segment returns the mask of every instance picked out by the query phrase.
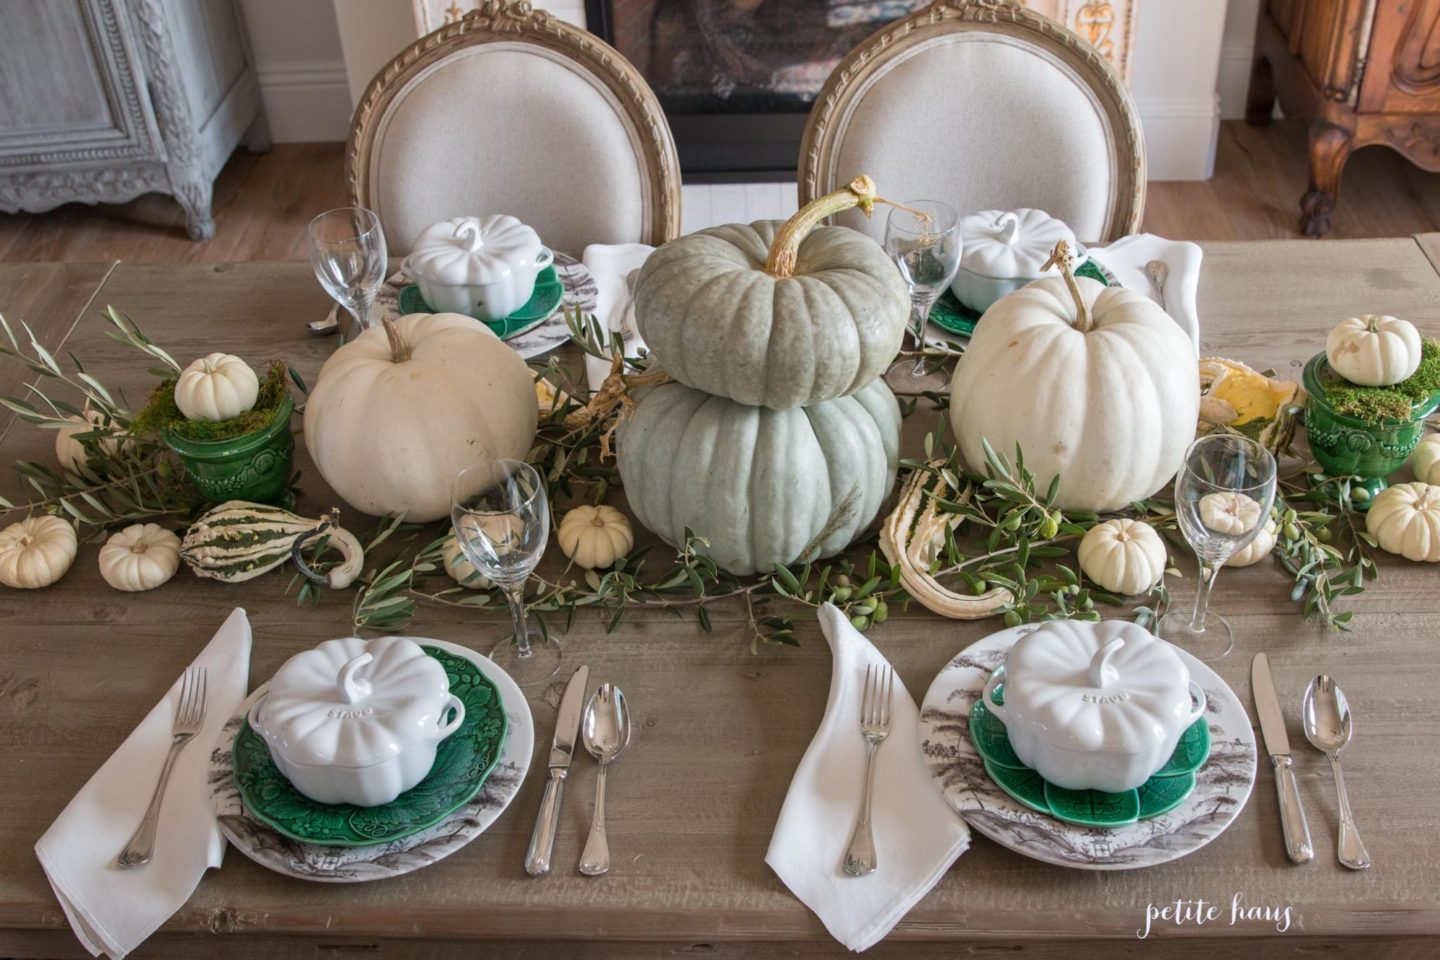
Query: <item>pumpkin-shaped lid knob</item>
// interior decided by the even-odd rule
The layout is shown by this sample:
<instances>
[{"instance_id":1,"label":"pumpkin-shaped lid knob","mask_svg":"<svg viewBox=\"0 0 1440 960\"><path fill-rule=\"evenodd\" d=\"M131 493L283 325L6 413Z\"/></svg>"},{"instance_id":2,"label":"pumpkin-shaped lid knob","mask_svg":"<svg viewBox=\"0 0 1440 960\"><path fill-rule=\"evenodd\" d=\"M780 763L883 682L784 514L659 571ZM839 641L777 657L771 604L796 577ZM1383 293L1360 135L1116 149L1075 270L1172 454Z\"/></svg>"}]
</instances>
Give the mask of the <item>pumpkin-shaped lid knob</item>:
<instances>
[{"instance_id":1,"label":"pumpkin-shaped lid knob","mask_svg":"<svg viewBox=\"0 0 1440 960\"><path fill-rule=\"evenodd\" d=\"M404 270L414 278L422 278L446 285L481 285L503 280L514 273L533 269L542 251L541 240L535 230L510 215L492 215L483 217L458 217L432 224L420 232L404 265Z\"/></svg>"},{"instance_id":2,"label":"pumpkin-shaped lid knob","mask_svg":"<svg viewBox=\"0 0 1440 960\"><path fill-rule=\"evenodd\" d=\"M1063 621L1048 623L1017 641L1006 658L1004 701L1007 714L1052 744L1065 749L1114 753L1136 753L1152 749L1193 721L1189 670L1169 644L1130 621L1111 620L1098 623Z\"/></svg>"},{"instance_id":3,"label":"pumpkin-shaped lid knob","mask_svg":"<svg viewBox=\"0 0 1440 960\"><path fill-rule=\"evenodd\" d=\"M1065 223L1040 210L1028 207L1012 211L987 210L963 217L960 222L962 237L962 267L976 275L994 278L1023 278L1036 279L1053 272L1044 265L1058 241L1065 240L1072 248L1076 246L1075 234Z\"/></svg>"},{"instance_id":4,"label":"pumpkin-shaped lid knob","mask_svg":"<svg viewBox=\"0 0 1440 960\"><path fill-rule=\"evenodd\" d=\"M438 731L450 690L446 670L411 639L386 636L369 642L352 637L328 641L288 659L271 679L268 694L255 715L256 725L268 741L294 763L362 768L385 760Z\"/></svg>"}]
</instances>

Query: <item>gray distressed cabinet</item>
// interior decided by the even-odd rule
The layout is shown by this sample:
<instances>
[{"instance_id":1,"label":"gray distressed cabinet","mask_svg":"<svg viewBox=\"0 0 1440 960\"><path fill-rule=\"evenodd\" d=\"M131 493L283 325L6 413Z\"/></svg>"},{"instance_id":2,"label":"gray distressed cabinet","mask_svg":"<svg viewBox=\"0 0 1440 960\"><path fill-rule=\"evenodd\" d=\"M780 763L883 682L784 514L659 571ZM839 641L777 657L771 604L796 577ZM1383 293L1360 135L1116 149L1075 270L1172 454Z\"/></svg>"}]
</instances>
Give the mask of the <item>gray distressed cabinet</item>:
<instances>
[{"instance_id":1,"label":"gray distressed cabinet","mask_svg":"<svg viewBox=\"0 0 1440 960\"><path fill-rule=\"evenodd\" d=\"M124 202L146 192L171 193L184 209L191 238L204 241L215 234L211 206L213 180L240 141L255 151L270 146L255 73L236 0L0 0L0 210L39 212L69 202Z\"/></svg>"}]
</instances>

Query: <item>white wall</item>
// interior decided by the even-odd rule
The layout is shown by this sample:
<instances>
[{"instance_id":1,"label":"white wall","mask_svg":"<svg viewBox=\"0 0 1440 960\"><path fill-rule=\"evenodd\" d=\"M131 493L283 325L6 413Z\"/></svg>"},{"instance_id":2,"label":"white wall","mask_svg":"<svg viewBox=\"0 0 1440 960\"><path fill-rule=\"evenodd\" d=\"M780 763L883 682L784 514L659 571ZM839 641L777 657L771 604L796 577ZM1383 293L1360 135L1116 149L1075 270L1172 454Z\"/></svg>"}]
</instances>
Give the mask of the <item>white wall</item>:
<instances>
[{"instance_id":1,"label":"white wall","mask_svg":"<svg viewBox=\"0 0 1440 960\"><path fill-rule=\"evenodd\" d=\"M1229 0L1224 26L1220 59L1220 67L1217 85L1222 119L1244 118L1249 78L1254 52L1254 40L1257 20L1263 0Z\"/></svg>"},{"instance_id":2,"label":"white wall","mask_svg":"<svg viewBox=\"0 0 1440 960\"><path fill-rule=\"evenodd\" d=\"M278 142L344 141L348 133L351 103L334 6L329 0L239 0L273 137Z\"/></svg>"},{"instance_id":3,"label":"white wall","mask_svg":"<svg viewBox=\"0 0 1440 960\"><path fill-rule=\"evenodd\" d=\"M1132 63L1131 88L1144 127L1150 174L1152 180L1204 180L1212 176L1219 117L1216 87L1227 3L1223 0L1140 0L1136 12L1136 33Z\"/></svg>"}]
</instances>

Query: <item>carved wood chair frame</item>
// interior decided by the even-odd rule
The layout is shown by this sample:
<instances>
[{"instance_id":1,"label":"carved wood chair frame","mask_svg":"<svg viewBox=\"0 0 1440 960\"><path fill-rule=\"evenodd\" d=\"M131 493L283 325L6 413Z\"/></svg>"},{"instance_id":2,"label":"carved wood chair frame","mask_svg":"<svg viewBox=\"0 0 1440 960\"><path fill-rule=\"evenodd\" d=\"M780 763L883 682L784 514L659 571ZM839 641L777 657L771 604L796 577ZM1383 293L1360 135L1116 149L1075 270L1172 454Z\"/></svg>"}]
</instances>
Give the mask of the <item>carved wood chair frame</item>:
<instances>
[{"instance_id":1,"label":"carved wood chair frame","mask_svg":"<svg viewBox=\"0 0 1440 960\"><path fill-rule=\"evenodd\" d=\"M673 139L660 103L640 73L619 52L593 35L555 18L547 11L534 9L530 0L488 0L456 22L442 26L404 49L370 81L355 111L346 151L346 180L351 204L370 208L373 200L372 168L378 131L394 99L413 79L446 58L475 46L498 42L531 44L566 59L602 84L616 100L629 122L644 185L643 242L657 245L678 235L681 227L681 173Z\"/></svg>"},{"instance_id":2,"label":"carved wood chair frame","mask_svg":"<svg viewBox=\"0 0 1440 960\"><path fill-rule=\"evenodd\" d=\"M869 88L919 45L945 35L966 32L990 34L1018 42L1078 80L1089 91L1108 124L1110 160L1114 178L1104 236L1097 239L1110 241L1138 230L1143 213L1146 183L1146 162L1142 130L1133 99L1117 72L1090 43L1055 21L1009 0L940 0L877 31L848 54L832 72L810 112L803 138L799 166L799 201L802 205L847 183L857 172L836 169L848 126Z\"/></svg>"}]
</instances>

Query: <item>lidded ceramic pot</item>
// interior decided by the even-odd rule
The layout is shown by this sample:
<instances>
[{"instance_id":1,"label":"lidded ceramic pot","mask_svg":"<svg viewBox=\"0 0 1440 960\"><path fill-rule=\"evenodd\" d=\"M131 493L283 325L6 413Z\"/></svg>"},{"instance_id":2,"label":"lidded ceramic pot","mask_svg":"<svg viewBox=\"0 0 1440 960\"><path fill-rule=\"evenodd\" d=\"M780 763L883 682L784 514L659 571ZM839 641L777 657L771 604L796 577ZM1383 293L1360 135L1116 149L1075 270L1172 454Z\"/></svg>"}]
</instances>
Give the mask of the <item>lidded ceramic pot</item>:
<instances>
[{"instance_id":1,"label":"lidded ceramic pot","mask_svg":"<svg viewBox=\"0 0 1440 960\"><path fill-rule=\"evenodd\" d=\"M539 273L553 262L553 252L543 245L536 231L511 215L494 215L482 217L458 217L430 225L421 231L401 268L415 281L426 303L437 312L461 313L482 320L500 320L520 309L530 299Z\"/></svg>"},{"instance_id":2,"label":"lidded ceramic pot","mask_svg":"<svg viewBox=\"0 0 1440 960\"><path fill-rule=\"evenodd\" d=\"M1058 241L1064 239L1077 254L1076 267L1084 259L1074 234L1065 223L1038 209L1023 208L1013 211L986 210L961 218L962 259L951 288L958 300L972 310L982 313L997 300L1037 279L1059 273L1058 269L1045 270L1044 266Z\"/></svg>"},{"instance_id":3,"label":"lidded ceramic pot","mask_svg":"<svg viewBox=\"0 0 1440 960\"><path fill-rule=\"evenodd\" d=\"M465 713L463 702L450 692L446 669L413 641L403 637L383 637L369 642L352 637L328 641L289 659L271 679L267 693L256 702L247 719L252 729L265 740L276 766L300 792L318 802L374 806L388 803L420 782L432 768L438 744L461 726Z\"/></svg>"},{"instance_id":4,"label":"lidded ceramic pot","mask_svg":"<svg viewBox=\"0 0 1440 960\"><path fill-rule=\"evenodd\" d=\"M1168 761L1185 730L1205 713L1206 697L1172 646L1131 621L1111 620L1094 623L1063 621L1047 623L1014 643L1003 665L993 672L983 691L985 706L1005 724L1009 741L1019 759L1054 785L1068 789L1119 792L1139 787ZM1003 682L1003 703L994 702L995 687Z\"/></svg>"}]
</instances>

